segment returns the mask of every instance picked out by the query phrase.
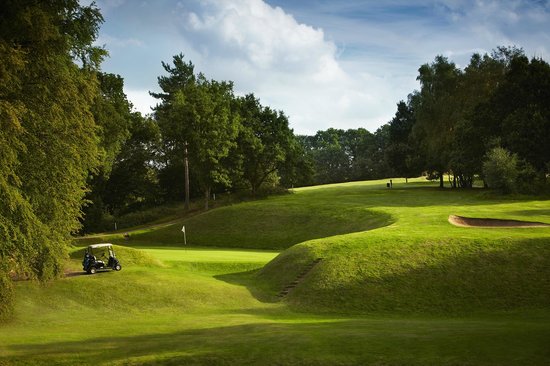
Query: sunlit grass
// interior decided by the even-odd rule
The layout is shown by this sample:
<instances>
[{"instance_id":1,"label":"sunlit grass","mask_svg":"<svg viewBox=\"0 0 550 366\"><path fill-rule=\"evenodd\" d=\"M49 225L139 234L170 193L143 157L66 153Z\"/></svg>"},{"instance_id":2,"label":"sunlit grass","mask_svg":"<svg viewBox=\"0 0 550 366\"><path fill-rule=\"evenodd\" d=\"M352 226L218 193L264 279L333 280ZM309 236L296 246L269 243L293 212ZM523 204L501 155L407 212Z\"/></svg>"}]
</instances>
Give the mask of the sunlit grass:
<instances>
[{"instance_id":1,"label":"sunlit grass","mask_svg":"<svg viewBox=\"0 0 550 366\"><path fill-rule=\"evenodd\" d=\"M455 191L437 189L435 184L421 180L393 179L393 189L386 188L387 180L295 189L292 194L222 208L178 221L174 225L132 232L128 241L120 236L102 237L100 241L112 241L141 250L116 248L124 267L122 271L66 278L46 285L22 282L17 284L17 319L0 327L0 364L171 364L221 364L348 365L369 364L392 365L544 365L549 363L550 315L550 229L491 229L454 227L447 220L449 214L550 222L550 201L543 197L496 197L482 190ZM282 302L275 296L307 263L318 257L324 258L306 277ZM184 247L181 226L185 224L190 245ZM79 269L80 254L75 254L71 267Z\"/></svg>"}]
</instances>

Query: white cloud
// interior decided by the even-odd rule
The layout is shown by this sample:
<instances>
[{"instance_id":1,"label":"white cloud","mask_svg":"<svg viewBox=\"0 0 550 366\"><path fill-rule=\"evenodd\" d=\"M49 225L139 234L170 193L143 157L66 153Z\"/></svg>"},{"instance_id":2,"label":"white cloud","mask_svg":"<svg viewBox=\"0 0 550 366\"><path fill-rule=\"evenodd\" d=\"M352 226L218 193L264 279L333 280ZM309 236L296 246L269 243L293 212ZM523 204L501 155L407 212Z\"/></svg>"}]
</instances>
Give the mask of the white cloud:
<instances>
[{"instance_id":1,"label":"white cloud","mask_svg":"<svg viewBox=\"0 0 550 366\"><path fill-rule=\"evenodd\" d=\"M151 114L152 112L151 107L157 105L157 100L150 95L148 90L129 89L125 86L124 91L127 96L128 100L133 104L133 110L139 112L143 115Z\"/></svg>"},{"instance_id":2,"label":"white cloud","mask_svg":"<svg viewBox=\"0 0 550 366\"><path fill-rule=\"evenodd\" d=\"M497 46L517 45L523 47L527 55L548 58L550 54L550 6L548 2L524 0L471 0L392 0L375 2L368 0L320 1L265 0L283 5L284 9L272 6L261 0L170 0L142 2L140 6L133 2L102 0L108 11L101 35L112 57L104 63L105 71L119 73L125 78L125 84L132 89L129 96L138 110L148 113L155 100L149 97L146 90L157 90L157 76L164 74L159 62L170 62L173 55L181 53L209 78L234 81L236 91L240 94L253 92L264 104L285 111L297 133L314 133L320 129L365 127L372 131L389 120L395 112L397 102L418 87L416 78L419 65L432 61L438 53L447 56L460 67L466 67L472 52L489 52Z\"/></svg>"},{"instance_id":3,"label":"white cloud","mask_svg":"<svg viewBox=\"0 0 550 366\"><path fill-rule=\"evenodd\" d=\"M231 2L205 1L191 11L182 10L183 33L200 58L192 61L210 78L235 80L236 90L241 93L253 92L265 104L285 111L297 133L314 133L318 130L331 127L346 128L366 127L372 130L387 120L392 113L396 102L390 97L384 80L376 77L351 76L342 66L337 58L338 50L334 43L326 39L323 30L299 23L280 8L271 6L260 0L236 0ZM387 104L379 101L387 96Z\"/></svg>"}]
</instances>

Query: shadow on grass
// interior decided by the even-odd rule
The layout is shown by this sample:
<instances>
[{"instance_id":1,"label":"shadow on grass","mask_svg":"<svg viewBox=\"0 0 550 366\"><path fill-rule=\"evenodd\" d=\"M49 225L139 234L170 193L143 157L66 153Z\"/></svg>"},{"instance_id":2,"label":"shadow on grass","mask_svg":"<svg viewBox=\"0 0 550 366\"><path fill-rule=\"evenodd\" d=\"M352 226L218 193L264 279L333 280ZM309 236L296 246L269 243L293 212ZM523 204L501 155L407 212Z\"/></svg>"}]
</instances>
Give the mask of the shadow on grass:
<instances>
[{"instance_id":1,"label":"shadow on grass","mask_svg":"<svg viewBox=\"0 0 550 366\"><path fill-rule=\"evenodd\" d=\"M42 364L71 365L75 364L146 365L267 365L349 365L368 364L391 365L448 365L469 364L502 365L546 365L550 357L547 342L550 332L549 326L534 322L502 320L496 321L444 319L430 320L390 319L370 319L307 321L266 322L247 324L132 336L120 336L115 332L111 335L86 340L15 345L2 347L13 356L0 356L0 364Z\"/></svg>"},{"instance_id":2,"label":"shadow on grass","mask_svg":"<svg viewBox=\"0 0 550 366\"><path fill-rule=\"evenodd\" d=\"M550 209L530 209L529 210L525 210L513 211L509 213L511 214L517 215L532 216L550 216Z\"/></svg>"},{"instance_id":3,"label":"shadow on grass","mask_svg":"<svg viewBox=\"0 0 550 366\"><path fill-rule=\"evenodd\" d=\"M217 279L226 282L230 284L242 286L246 287L252 296L261 302L272 303L280 301L276 293L274 293L268 289L259 287L255 276L261 268L257 268L252 270L235 273L229 273L213 276Z\"/></svg>"}]
</instances>

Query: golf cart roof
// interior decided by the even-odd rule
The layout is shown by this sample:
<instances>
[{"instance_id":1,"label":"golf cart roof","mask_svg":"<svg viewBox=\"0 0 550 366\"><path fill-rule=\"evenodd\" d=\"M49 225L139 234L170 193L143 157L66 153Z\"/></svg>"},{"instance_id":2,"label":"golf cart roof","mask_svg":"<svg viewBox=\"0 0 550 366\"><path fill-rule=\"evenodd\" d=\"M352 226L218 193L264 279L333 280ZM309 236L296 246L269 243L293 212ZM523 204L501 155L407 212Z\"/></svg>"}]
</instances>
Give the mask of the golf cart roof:
<instances>
[{"instance_id":1,"label":"golf cart roof","mask_svg":"<svg viewBox=\"0 0 550 366\"><path fill-rule=\"evenodd\" d=\"M99 243L97 244L93 244L88 246L88 248L94 249L99 248L110 247L113 245L110 243Z\"/></svg>"}]
</instances>

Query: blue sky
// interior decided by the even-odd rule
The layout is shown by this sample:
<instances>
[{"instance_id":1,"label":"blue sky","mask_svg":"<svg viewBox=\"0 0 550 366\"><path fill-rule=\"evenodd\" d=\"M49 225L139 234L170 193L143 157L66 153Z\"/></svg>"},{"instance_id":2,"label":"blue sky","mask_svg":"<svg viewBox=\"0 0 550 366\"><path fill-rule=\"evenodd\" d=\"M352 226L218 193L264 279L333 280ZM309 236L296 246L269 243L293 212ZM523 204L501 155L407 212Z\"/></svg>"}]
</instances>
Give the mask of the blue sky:
<instances>
[{"instance_id":1,"label":"blue sky","mask_svg":"<svg viewBox=\"0 0 550 366\"><path fill-rule=\"evenodd\" d=\"M120 74L125 80L125 91L137 110L147 114L156 101L148 95L148 91L158 91L157 76L164 74L160 61L170 62L173 55L181 53L209 78L234 81L236 94L254 93L264 104L283 111L289 116L291 126L298 134L310 134L332 127L345 129L363 127L372 131L390 120L395 112L397 103L418 87L416 76L420 64L431 62L438 53L446 56L464 68L473 52L489 52L498 46L516 45L523 48L528 56L550 60L550 5L548 1L524 0L503 1L415 0L372 1L368 0L295 0L98 0L97 4L105 18L97 43L106 47L110 55L103 65L103 71Z\"/></svg>"}]
</instances>

